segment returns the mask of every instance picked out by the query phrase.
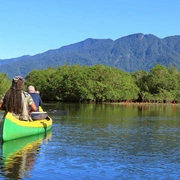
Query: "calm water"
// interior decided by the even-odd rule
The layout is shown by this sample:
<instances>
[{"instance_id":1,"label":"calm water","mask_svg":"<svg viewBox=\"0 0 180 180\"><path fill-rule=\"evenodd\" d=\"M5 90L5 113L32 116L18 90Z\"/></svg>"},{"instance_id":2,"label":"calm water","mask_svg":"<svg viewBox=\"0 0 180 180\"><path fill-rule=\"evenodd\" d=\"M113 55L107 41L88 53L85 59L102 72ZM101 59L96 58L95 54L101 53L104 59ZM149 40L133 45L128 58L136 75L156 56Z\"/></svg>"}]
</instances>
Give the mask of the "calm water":
<instances>
[{"instance_id":1,"label":"calm water","mask_svg":"<svg viewBox=\"0 0 180 180\"><path fill-rule=\"evenodd\" d=\"M55 110L62 110L57 113L49 113L53 120L53 129L47 136L41 135L11 141L2 145L1 150L0 173L0 179L29 179L34 180L41 179L45 180L54 179L60 180L69 179L97 180L102 179L165 179L180 179L180 105L144 105L142 106L134 104L121 105L113 104L100 105L88 104L72 104L50 103L43 106L45 111L52 112L50 109Z\"/></svg>"}]
</instances>

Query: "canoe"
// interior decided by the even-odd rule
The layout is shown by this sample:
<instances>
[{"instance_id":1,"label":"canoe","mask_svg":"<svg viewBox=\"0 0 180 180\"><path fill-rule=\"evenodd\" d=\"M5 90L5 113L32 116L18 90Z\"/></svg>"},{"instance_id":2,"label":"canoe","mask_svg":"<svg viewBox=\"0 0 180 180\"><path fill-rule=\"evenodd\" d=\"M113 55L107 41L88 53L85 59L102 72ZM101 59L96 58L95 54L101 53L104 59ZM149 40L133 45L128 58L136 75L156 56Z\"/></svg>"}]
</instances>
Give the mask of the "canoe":
<instances>
[{"instance_id":1,"label":"canoe","mask_svg":"<svg viewBox=\"0 0 180 180\"><path fill-rule=\"evenodd\" d=\"M2 141L7 141L15 139L33 135L37 134L44 133L48 132L52 127L52 120L49 116L45 119L33 121L24 121L20 120L15 117L9 112L8 112L5 117L0 123L0 137Z\"/></svg>"},{"instance_id":2,"label":"canoe","mask_svg":"<svg viewBox=\"0 0 180 180\"><path fill-rule=\"evenodd\" d=\"M41 146L43 143L47 144L50 140L52 135L52 131L48 131L48 132L45 136L44 132L43 134L39 134L16 139L4 142L1 145L1 153L3 173L4 177L10 179L20 179L24 178L33 167L34 166L39 154L40 154Z\"/></svg>"}]
</instances>

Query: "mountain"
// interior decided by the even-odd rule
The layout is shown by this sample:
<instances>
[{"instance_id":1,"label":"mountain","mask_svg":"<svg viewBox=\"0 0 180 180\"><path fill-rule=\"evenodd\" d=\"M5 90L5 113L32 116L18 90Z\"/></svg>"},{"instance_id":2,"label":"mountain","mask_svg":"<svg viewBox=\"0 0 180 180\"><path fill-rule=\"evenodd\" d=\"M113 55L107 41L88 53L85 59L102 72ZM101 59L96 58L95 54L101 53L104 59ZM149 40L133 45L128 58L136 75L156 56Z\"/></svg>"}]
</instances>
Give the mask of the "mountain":
<instances>
[{"instance_id":1,"label":"mountain","mask_svg":"<svg viewBox=\"0 0 180 180\"><path fill-rule=\"evenodd\" d=\"M172 64L180 70L180 35L171 36L161 39L151 34L147 35L140 33L122 37L114 41L111 39L93 39L89 38L83 41L73 44L61 47L61 48L53 50L49 50L43 53L38 54L33 56L28 55L17 58L2 60L0 60L0 72L6 73L10 78L16 75L20 75L24 77L31 71L35 69L45 69L49 67L54 67L61 66L66 64L73 65L77 64L91 66L89 65L102 64L108 66L115 67L122 70L129 72L135 72L141 69L147 71L151 70L157 63L168 67Z\"/></svg>"}]
</instances>

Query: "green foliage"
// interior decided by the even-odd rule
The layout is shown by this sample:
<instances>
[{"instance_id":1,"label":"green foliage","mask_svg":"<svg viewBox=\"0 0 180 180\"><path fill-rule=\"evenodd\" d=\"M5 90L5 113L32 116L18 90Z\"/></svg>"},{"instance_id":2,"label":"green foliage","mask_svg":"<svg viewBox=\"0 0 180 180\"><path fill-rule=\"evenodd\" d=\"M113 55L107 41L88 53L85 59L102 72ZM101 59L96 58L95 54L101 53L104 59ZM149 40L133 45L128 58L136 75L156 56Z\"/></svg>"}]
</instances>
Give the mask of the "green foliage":
<instances>
[{"instance_id":1,"label":"green foliage","mask_svg":"<svg viewBox=\"0 0 180 180\"><path fill-rule=\"evenodd\" d=\"M177 68L171 66L167 69L164 65L156 64L151 70L149 73L144 71L139 71L133 74L133 76L137 85L140 89L139 98L140 101L159 102L171 102L175 101L180 102L180 74Z\"/></svg>"},{"instance_id":2,"label":"green foliage","mask_svg":"<svg viewBox=\"0 0 180 180\"><path fill-rule=\"evenodd\" d=\"M0 97L1 99L9 88L11 84L11 81L6 74L0 73Z\"/></svg>"},{"instance_id":3,"label":"green foliage","mask_svg":"<svg viewBox=\"0 0 180 180\"><path fill-rule=\"evenodd\" d=\"M105 66L101 64L92 66L83 66L77 65L71 66L67 64L56 68L50 68L43 70L33 70L26 76L25 91L29 85L35 86L36 90L40 91L43 100L78 102L112 102L131 101L152 102L165 102L170 103L174 101L180 102L180 73L177 68L171 65L168 68L162 65L157 64L148 72L141 70L130 74L130 73L109 66ZM2 96L8 89L10 85L10 81L6 74L0 74L0 95Z\"/></svg>"},{"instance_id":4,"label":"green foliage","mask_svg":"<svg viewBox=\"0 0 180 180\"><path fill-rule=\"evenodd\" d=\"M117 69L102 65L88 66L73 65L75 66L64 65L66 66L60 66L56 69L52 68L49 68L45 70L41 70L37 71L37 70L30 72L26 77L26 85L34 85L41 93L43 99L50 100L70 101L77 102L87 101L90 102L94 101L95 102L111 101L134 100L137 98L139 90L133 79L130 74Z\"/></svg>"}]
</instances>

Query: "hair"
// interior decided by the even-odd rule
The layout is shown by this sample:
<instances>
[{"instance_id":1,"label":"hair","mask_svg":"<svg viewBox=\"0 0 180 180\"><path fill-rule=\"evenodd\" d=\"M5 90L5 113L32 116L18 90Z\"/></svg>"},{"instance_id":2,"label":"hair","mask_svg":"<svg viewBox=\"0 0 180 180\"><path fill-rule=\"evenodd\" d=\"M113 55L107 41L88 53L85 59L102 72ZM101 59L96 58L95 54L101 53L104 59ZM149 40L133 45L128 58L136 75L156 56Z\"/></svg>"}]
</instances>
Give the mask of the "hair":
<instances>
[{"instance_id":1,"label":"hair","mask_svg":"<svg viewBox=\"0 0 180 180\"><path fill-rule=\"evenodd\" d=\"M12 80L12 84L10 88L5 95L3 105L6 112L12 112L16 114L21 114L22 112L22 97L21 93L24 87L24 81L22 77L18 76L17 76Z\"/></svg>"}]
</instances>

